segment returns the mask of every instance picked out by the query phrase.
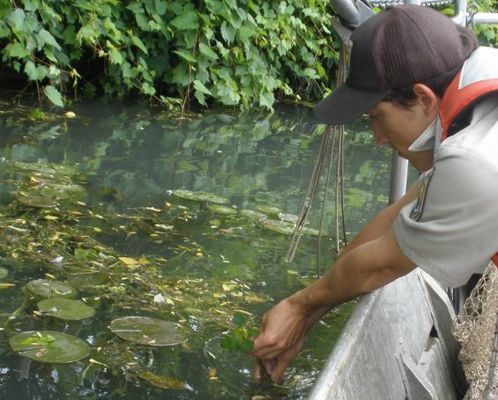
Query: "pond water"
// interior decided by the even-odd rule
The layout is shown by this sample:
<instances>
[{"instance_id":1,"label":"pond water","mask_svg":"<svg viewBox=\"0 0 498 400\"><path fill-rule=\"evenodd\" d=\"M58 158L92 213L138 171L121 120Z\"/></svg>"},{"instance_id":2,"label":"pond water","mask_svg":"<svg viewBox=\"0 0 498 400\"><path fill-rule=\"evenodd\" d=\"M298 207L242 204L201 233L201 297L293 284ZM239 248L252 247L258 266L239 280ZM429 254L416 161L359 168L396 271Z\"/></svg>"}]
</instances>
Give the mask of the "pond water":
<instances>
[{"instance_id":1,"label":"pond water","mask_svg":"<svg viewBox=\"0 0 498 400\"><path fill-rule=\"evenodd\" d=\"M311 110L303 107L281 107L274 114L212 112L186 120L171 119L166 112L135 104L77 103L72 109L76 116L70 119L61 112L34 119L29 110L0 102L0 381L0 397L20 399L305 399L354 305L350 303L335 309L311 331L306 346L281 385L255 384L251 380L252 358L220 343L238 330L257 326L260 315L274 303L314 280L317 273L317 237L305 234L291 264L285 261L290 240L289 227L278 220L300 213L323 129L313 121ZM346 128L345 153L345 224L349 238L387 202L390 152L373 145L364 122ZM67 363L46 363L21 356L12 350L8 340L21 331L59 331L84 340L89 346L89 355L78 361ZM95 315L81 320L60 319L48 314L23 287L36 279L59 280L79 289L75 297L96 309ZM182 327L183 343L162 347L125 340L108 329L114 319L129 316L140 316L175 322ZM321 241L320 258L324 266L335 259L334 195L329 195L326 231ZM320 201L313 202L309 227L318 228ZM321 184L317 198L324 192ZM220 208L214 203L227 202Z\"/></svg>"}]
</instances>

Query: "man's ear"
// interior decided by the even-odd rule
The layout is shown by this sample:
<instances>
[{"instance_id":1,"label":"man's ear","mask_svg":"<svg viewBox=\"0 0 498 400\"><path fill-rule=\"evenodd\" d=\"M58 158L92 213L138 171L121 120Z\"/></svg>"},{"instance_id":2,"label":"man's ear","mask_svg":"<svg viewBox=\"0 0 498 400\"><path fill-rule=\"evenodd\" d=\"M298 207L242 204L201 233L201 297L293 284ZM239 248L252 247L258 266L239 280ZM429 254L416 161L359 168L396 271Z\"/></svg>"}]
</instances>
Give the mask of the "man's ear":
<instances>
[{"instance_id":1,"label":"man's ear","mask_svg":"<svg viewBox=\"0 0 498 400\"><path fill-rule=\"evenodd\" d=\"M426 114L430 114L437 113L439 109L440 102L440 98L429 87L424 84L419 83L414 84L412 89L417 98L417 102L421 105L423 109Z\"/></svg>"}]
</instances>

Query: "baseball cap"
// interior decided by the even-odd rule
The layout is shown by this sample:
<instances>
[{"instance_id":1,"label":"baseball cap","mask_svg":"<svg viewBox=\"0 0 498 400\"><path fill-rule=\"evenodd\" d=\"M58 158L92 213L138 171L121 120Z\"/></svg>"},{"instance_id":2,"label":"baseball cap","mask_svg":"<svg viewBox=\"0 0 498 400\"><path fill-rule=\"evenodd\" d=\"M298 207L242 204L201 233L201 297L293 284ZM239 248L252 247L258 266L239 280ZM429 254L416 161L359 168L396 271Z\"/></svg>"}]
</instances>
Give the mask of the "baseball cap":
<instances>
[{"instance_id":1,"label":"baseball cap","mask_svg":"<svg viewBox=\"0 0 498 400\"><path fill-rule=\"evenodd\" d=\"M460 66L478 46L477 39L471 31L456 24L449 18L434 9L417 5L400 5L390 7L369 18L354 31L350 38L352 45L349 74L346 82L314 107L314 113L321 122L333 125L348 123L368 112L394 88L404 88L437 76Z\"/></svg>"}]
</instances>

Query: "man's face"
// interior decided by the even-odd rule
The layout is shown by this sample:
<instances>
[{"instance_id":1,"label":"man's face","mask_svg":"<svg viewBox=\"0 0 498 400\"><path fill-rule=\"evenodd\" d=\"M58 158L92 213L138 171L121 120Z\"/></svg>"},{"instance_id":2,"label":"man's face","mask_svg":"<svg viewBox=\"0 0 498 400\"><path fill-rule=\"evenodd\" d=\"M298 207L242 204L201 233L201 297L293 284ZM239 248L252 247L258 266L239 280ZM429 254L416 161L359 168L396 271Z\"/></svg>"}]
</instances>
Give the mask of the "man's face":
<instances>
[{"instance_id":1,"label":"man's face","mask_svg":"<svg viewBox=\"0 0 498 400\"><path fill-rule=\"evenodd\" d=\"M405 158L411 161L415 153L409 151L408 149L413 142L419 137L434 119L437 116L433 113L427 114L417 101L414 105L407 108L392 102L381 101L369 112L371 128L377 144L384 145L389 145L399 153L401 157Z\"/></svg>"}]
</instances>

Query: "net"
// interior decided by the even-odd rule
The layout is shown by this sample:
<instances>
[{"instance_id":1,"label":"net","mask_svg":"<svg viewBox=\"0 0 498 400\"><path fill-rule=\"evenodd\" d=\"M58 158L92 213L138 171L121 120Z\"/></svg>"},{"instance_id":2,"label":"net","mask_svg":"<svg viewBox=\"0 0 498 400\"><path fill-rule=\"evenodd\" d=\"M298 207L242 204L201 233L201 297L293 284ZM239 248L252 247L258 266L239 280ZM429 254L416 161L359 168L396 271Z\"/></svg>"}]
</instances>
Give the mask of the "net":
<instances>
[{"instance_id":1,"label":"net","mask_svg":"<svg viewBox=\"0 0 498 400\"><path fill-rule=\"evenodd\" d=\"M498 377L494 373L496 369L497 355L495 343L495 334L497 323L498 297L498 270L495 264L491 262L465 302L463 310L457 318L454 328L455 337L460 342L462 347L459 356L469 387L463 400L477 400L487 398L491 395L498 393Z\"/></svg>"}]
</instances>

